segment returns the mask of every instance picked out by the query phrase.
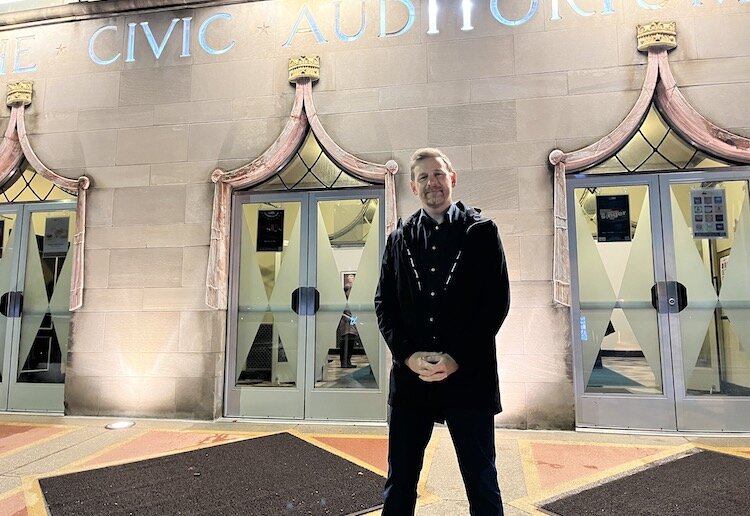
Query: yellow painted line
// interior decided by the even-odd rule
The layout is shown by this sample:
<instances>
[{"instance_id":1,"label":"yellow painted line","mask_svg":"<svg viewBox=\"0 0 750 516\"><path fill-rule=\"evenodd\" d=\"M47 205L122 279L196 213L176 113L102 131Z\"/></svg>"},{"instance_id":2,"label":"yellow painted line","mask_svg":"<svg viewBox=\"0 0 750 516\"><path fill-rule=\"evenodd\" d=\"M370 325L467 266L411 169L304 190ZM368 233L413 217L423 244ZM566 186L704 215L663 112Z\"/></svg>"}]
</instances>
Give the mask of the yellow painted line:
<instances>
[{"instance_id":1,"label":"yellow painted line","mask_svg":"<svg viewBox=\"0 0 750 516\"><path fill-rule=\"evenodd\" d=\"M48 514L44 497L37 478L23 478L23 486L26 503L26 508L28 516L47 516Z\"/></svg>"},{"instance_id":2,"label":"yellow painted line","mask_svg":"<svg viewBox=\"0 0 750 516\"><path fill-rule=\"evenodd\" d=\"M724 447L702 444L694 444L694 447L706 450L733 456L745 459L748 459L750 455L750 449L747 447Z\"/></svg>"},{"instance_id":3,"label":"yellow painted line","mask_svg":"<svg viewBox=\"0 0 750 516\"><path fill-rule=\"evenodd\" d=\"M306 442L356 464L383 477L387 476L388 473L379 468L341 450L316 439L316 437L324 437L313 434L300 433L296 431L288 431L288 433Z\"/></svg>"},{"instance_id":4,"label":"yellow painted line","mask_svg":"<svg viewBox=\"0 0 750 516\"><path fill-rule=\"evenodd\" d=\"M642 467L700 447L691 443L671 446L622 445L622 447L633 448L639 447L648 448L663 448L661 451L643 458L624 463L593 474L584 476L571 481L558 485L546 490L539 487L539 482L535 472L536 468L530 453L530 444L534 441L525 443L519 442L519 446L528 446L529 450L521 454L525 480L532 480L531 484L527 483L527 496L508 502L513 506L526 511L536 511L531 514L549 514L546 512L540 511L536 504L552 498L556 498L568 492L577 491L586 486L599 483L610 478L618 478L628 472ZM608 446L606 443L589 443L592 445ZM535 491L528 490L529 485L536 489ZM586 445L590 444L577 442L573 444ZM563 445L564 441L552 441Z\"/></svg>"},{"instance_id":5,"label":"yellow painted line","mask_svg":"<svg viewBox=\"0 0 750 516\"><path fill-rule=\"evenodd\" d=\"M71 427L63 425L22 425L20 424L16 426L46 427L44 428L51 427L62 428L63 430L57 433L44 437L42 437L26 444L20 445L4 452L0 453L0 460L6 457L28 449L35 446L39 445L69 434L84 427ZM3 423L3 425L10 426L7 424Z\"/></svg>"},{"instance_id":6,"label":"yellow painted line","mask_svg":"<svg viewBox=\"0 0 750 516\"><path fill-rule=\"evenodd\" d=\"M437 438L434 437L436 433L433 433L433 438L430 439L425 451L425 456L417 488L418 497L417 502L417 506L422 506L432 503L441 499L427 490L426 486L428 476L434 460L437 450Z\"/></svg>"}]
</instances>

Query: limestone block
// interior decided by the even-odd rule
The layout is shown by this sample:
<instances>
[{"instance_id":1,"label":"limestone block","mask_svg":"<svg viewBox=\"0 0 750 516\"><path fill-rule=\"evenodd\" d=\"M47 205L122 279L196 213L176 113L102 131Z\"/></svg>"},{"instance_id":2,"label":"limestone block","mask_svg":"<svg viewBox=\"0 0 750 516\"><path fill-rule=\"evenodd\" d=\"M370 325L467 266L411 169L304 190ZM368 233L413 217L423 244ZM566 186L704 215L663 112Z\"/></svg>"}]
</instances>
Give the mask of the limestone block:
<instances>
[{"instance_id":1,"label":"limestone block","mask_svg":"<svg viewBox=\"0 0 750 516\"><path fill-rule=\"evenodd\" d=\"M226 312L220 311L182 311L180 315L180 331L179 348L180 352L218 353L224 350L224 342L226 338Z\"/></svg>"},{"instance_id":2,"label":"limestone block","mask_svg":"<svg viewBox=\"0 0 750 516\"><path fill-rule=\"evenodd\" d=\"M574 428L575 424L574 398L572 380L563 382L539 383L526 383L526 392L527 428L532 429L554 429L569 430ZM561 356L557 357L561 360L566 360Z\"/></svg>"},{"instance_id":3,"label":"limestone block","mask_svg":"<svg viewBox=\"0 0 750 516\"><path fill-rule=\"evenodd\" d=\"M189 224L207 222L211 222L213 204L214 188L214 183L206 184L187 184L186 189L185 222Z\"/></svg>"},{"instance_id":4,"label":"limestone block","mask_svg":"<svg viewBox=\"0 0 750 516\"><path fill-rule=\"evenodd\" d=\"M553 246L553 238L550 236L525 236L520 239L521 280L552 280Z\"/></svg>"},{"instance_id":5,"label":"limestone block","mask_svg":"<svg viewBox=\"0 0 750 516\"><path fill-rule=\"evenodd\" d=\"M176 383L175 378L146 378L145 377L127 377L105 378L101 380L101 392L100 413L108 415L158 417L170 417L175 413Z\"/></svg>"},{"instance_id":6,"label":"limestone block","mask_svg":"<svg viewBox=\"0 0 750 516\"><path fill-rule=\"evenodd\" d=\"M150 184L155 185L183 184L190 183L210 183L210 175L216 167L214 162L208 161L191 161L185 162L153 164L150 168Z\"/></svg>"},{"instance_id":7,"label":"limestone block","mask_svg":"<svg viewBox=\"0 0 750 516\"><path fill-rule=\"evenodd\" d=\"M526 429L526 404L525 385L522 383L504 382L501 378L500 388L502 412L495 416L495 426L499 428L511 428Z\"/></svg>"},{"instance_id":8,"label":"limestone block","mask_svg":"<svg viewBox=\"0 0 750 516\"><path fill-rule=\"evenodd\" d=\"M697 47L697 58L702 59L725 57L750 56L750 31L747 30L750 23L750 14L745 13L729 16L720 14L702 17L695 21L695 36Z\"/></svg>"},{"instance_id":9,"label":"limestone block","mask_svg":"<svg viewBox=\"0 0 750 516\"><path fill-rule=\"evenodd\" d=\"M729 57L722 58L695 60L670 63L670 68L679 87L684 88L697 85L720 84L736 82L750 82L750 57Z\"/></svg>"},{"instance_id":10,"label":"limestone block","mask_svg":"<svg viewBox=\"0 0 750 516\"><path fill-rule=\"evenodd\" d=\"M172 353L178 351L180 313L175 312L133 312L129 313L110 313L106 315L104 347L107 351L119 353Z\"/></svg>"},{"instance_id":11,"label":"limestone block","mask_svg":"<svg viewBox=\"0 0 750 516\"><path fill-rule=\"evenodd\" d=\"M275 140L281 132L286 119L278 118L271 119L259 119L239 120L232 122L221 122L190 125L189 150L188 159L192 161L205 160L216 160L236 158L243 158L246 162L260 156Z\"/></svg>"},{"instance_id":12,"label":"limestone block","mask_svg":"<svg viewBox=\"0 0 750 516\"><path fill-rule=\"evenodd\" d=\"M376 152L389 151L393 149L414 148L425 146L427 142L427 109L406 109L404 110L378 111L374 112L325 115L320 117L323 124L330 136L345 150L356 155L361 152Z\"/></svg>"},{"instance_id":13,"label":"limestone block","mask_svg":"<svg viewBox=\"0 0 750 516\"><path fill-rule=\"evenodd\" d=\"M516 140L516 111L515 102L498 102L442 107L432 107L428 109L428 138L430 145L440 146L463 145L472 145Z\"/></svg>"},{"instance_id":14,"label":"limestone block","mask_svg":"<svg viewBox=\"0 0 750 516\"><path fill-rule=\"evenodd\" d=\"M177 248L139 248L135 249L111 249L109 281L109 286L116 288L128 288L177 287L181 286L182 278L182 250Z\"/></svg>"},{"instance_id":15,"label":"limestone block","mask_svg":"<svg viewBox=\"0 0 750 516\"><path fill-rule=\"evenodd\" d=\"M506 209L518 209L518 174L516 169L484 169L482 170L474 170L461 175L454 192L454 200L463 200L466 204L480 208L489 207L502 207Z\"/></svg>"},{"instance_id":16,"label":"limestone block","mask_svg":"<svg viewBox=\"0 0 750 516\"><path fill-rule=\"evenodd\" d=\"M111 130L101 130L103 131L41 134L28 136L32 147L39 158L48 168L55 170L69 168L82 168L114 165L117 146L117 131Z\"/></svg>"},{"instance_id":17,"label":"limestone block","mask_svg":"<svg viewBox=\"0 0 750 516\"><path fill-rule=\"evenodd\" d=\"M116 164L121 165L161 163L187 160L188 154L188 128L183 125L122 129L117 132L117 141Z\"/></svg>"},{"instance_id":18,"label":"limestone block","mask_svg":"<svg viewBox=\"0 0 750 516\"><path fill-rule=\"evenodd\" d=\"M79 113L75 111L65 112L39 112L36 114L29 114L29 111L25 111L24 119L26 124L26 129L28 134L45 134L63 132L69 132L76 129L78 121ZM36 83L34 87L36 91ZM7 127L6 123L3 127Z\"/></svg>"},{"instance_id":19,"label":"limestone block","mask_svg":"<svg viewBox=\"0 0 750 516\"><path fill-rule=\"evenodd\" d=\"M524 352L530 354L553 354L558 355L571 353L570 310L566 307L537 307L524 310L522 316L523 322Z\"/></svg>"},{"instance_id":20,"label":"limestone block","mask_svg":"<svg viewBox=\"0 0 750 516\"><path fill-rule=\"evenodd\" d=\"M570 96L564 97L517 100L518 141L579 137L588 137L595 141L613 130L629 112L640 94L635 91Z\"/></svg>"},{"instance_id":21,"label":"limestone block","mask_svg":"<svg viewBox=\"0 0 750 516\"><path fill-rule=\"evenodd\" d=\"M697 59L698 55L697 49L695 21L692 17L676 16L671 17L662 11L656 19L651 11L639 8L635 2L625 4L626 8L634 11L635 16L632 17L632 25L618 31L617 36L619 51L619 65L626 65L645 64L647 57L644 53L638 51L635 36L635 28L637 24L643 24L652 22L658 19L677 22L677 38L678 46L669 53L670 64L679 61ZM694 15L696 12L694 7L690 6L688 16ZM700 16L700 25L706 19ZM668 7L673 3L668 3L664 5ZM684 3L687 8L690 4Z\"/></svg>"},{"instance_id":22,"label":"limestone block","mask_svg":"<svg viewBox=\"0 0 750 516\"><path fill-rule=\"evenodd\" d=\"M65 415L72 416L86 415L93 416L100 415L100 401L102 389L100 379L89 377L80 377L67 375L64 388L64 395Z\"/></svg>"},{"instance_id":23,"label":"limestone block","mask_svg":"<svg viewBox=\"0 0 750 516\"><path fill-rule=\"evenodd\" d=\"M136 105L157 105L188 101L191 97L190 79L191 75L191 66L165 66L153 67L155 68L125 70L121 72L119 103L121 106Z\"/></svg>"},{"instance_id":24,"label":"limestone block","mask_svg":"<svg viewBox=\"0 0 750 516\"><path fill-rule=\"evenodd\" d=\"M520 243L519 237L513 236L503 236L501 233L501 238L506 258L506 263L508 270L509 277L511 281L517 281L521 279Z\"/></svg>"},{"instance_id":25,"label":"limestone block","mask_svg":"<svg viewBox=\"0 0 750 516\"><path fill-rule=\"evenodd\" d=\"M108 288L110 254L110 250L106 249L90 249L85 252L84 284L86 288Z\"/></svg>"},{"instance_id":26,"label":"limestone block","mask_svg":"<svg viewBox=\"0 0 750 516\"><path fill-rule=\"evenodd\" d=\"M565 73L549 73L545 74L522 75L503 77L495 77L484 79L471 80L471 101L475 103L491 102L524 98L532 98L568 95L568 80Z\"/></svg>"},{"instance_id":27,"label":"limestone block","mask_svg":"<svg viewBox=\"0 0 750 516\"><path fill-rule=\"evenodd\" d=\"M591 27L584 30L560 30L514 35L515 70L517 74L524 74L550 72L605 67L617 62L618 56L617 39L613 37L611 27Z\"/></svg>"},{"instance_id":28,"label":"limestone block","mask_svg":"<svg viewBox=\"0 0 750 516\"><path fill-rule=\"evenodd\" d=\"M183 258L182 281L181 287L198 287L205 286L206 282L206 274L208 262L208 255L209 251L208 247L203 246L199 247L189 247L183 248Z\"/></svg>"},{"instance_id":29,"label":"limestone block","mask_svg":"<svg viewBox=\"0 0 750 516\"><path fill-rule=\"evenodd\" d=\"M182 185L172 185L168 186L154 186L130 188L119 188L114 191L113 224L117 226L148 224L154 225L183 223L185 219L186 186Z\"/></svg>"},{"instance_id":30,"label":"limestone block","mask_svg":"<svg viewBox=\"0 0 750 516\"><path fill-rule=\"evenodd\" d=\"M691 105L702 115L720 127L741 127L747 124L748 118L747 113L750 113L750 81L742 83L722 84L681 88L683 94Z\"/></svg>"},{"instance_id":31,"label":"limestone block","mask_svg":"<svg viewBox=\"0 0 750 516\"><path fill-rule=\"evenodd\" d=\"M86 312L117 311L135 311L143 309L143 289L109 288L86 288L84 294L84 303L82 310Z\"/></svg>"},{"instance_id":32,"label":"limestone block","mask_svg":"<svg viewBox=\"0 0 750 516\"><path fill-rule=\"evenodd\" d=\"M426 49L424 45L402 45L397 47L360 50L347 50L331 55L334 60L336 89L342 90L416 83L424 83L427 79L427 72L424 64L426 60Z\"/></svg>"},{"instance_id":33,"label":"limestone block","mask_svg":"<svg viewBox=\"0 0 750 516\"><path fill-rule=\"evenodd\" d=\"M149 288L144 290L143 295L143 309L159 311L162 310L205 310L208 308L205 303L205 287L199 288L194 287L190 288Z\"/></svg>"},{"instance_id":34,"label":"limestone block","mask_svg":"<svg viewBox=\"0 0 750 516\"><path fill-rule=\"evenodd\" d=\"M362 88L364 89L329 91L323 91L319 94L315 94L315 105L319 114L340 113L370 111L374 111L378 109L379 95L379 90L375 88Z\"/></svg>"},{"instance_id":35,"label":"limestone block","mask_svg":"<svg viewBox=\"0 0 750 516\"><path fill-rule=\"evenodd\" d=\"M553 174L549 167L545 165L540 166L524 167L518 168L519 190L519 204L523 209L538 210L548 210L552 208L553 204Z\"/></svg>"},{"instance_id":36,"label":"limestone block","mask_svg":"<svg viewBox=\"0 0 750 516\"><path fill-rule=\"evenodd\" d=\"M100 352L105 351L103 347L105 331L105 313L87 313L78 311L72 314L71 320L70 341L69 352L73 353L90 352Z\"/></svg>"},{"instance_id":37,"label":"limestone block","mask_svg":"<svg viewBox=\"0 0 750 516\"><path fill-rule=\"evenodd\" d=\"M193 65L191 73L191 88L192 92L190 100L197 101L203 100L226 99L271 95L274 93L273 82L274 76L273 69L274 59L254 59L252 60L224 62ZM216 80L220 77L232 77L232 81Z\"/></svg>"},{"instance_id":38,"label":"limestone block","mask_svg":"<svg viewBox=\"0 0 750 516\"><path fill-rule=\"evenodd\" d=\"M289 89L284 92L268 96L258 97L246 97L234 98L231 103L232 118L236 120L250 118L279 118L288 116L292 109L294 97L294 89ZM317 99L323 92L318 90L317 84L315 90Z\"/></svg>"},{"instance_id":39,"label":"limestone block","mask_svg":"<svg viewBox=\"0 0 750 516\"><path fill-rule=\"evenodd\" d=\"M524 310L518 310L513 307L513 293L511 290L511 308L508 315L503 323L501 328L496 337L498 362L502 360L502 356L507 355L522 354L524 349L524 335L523 316Z\"/></svg>"},{"instance_id":40,"label":"limestone block","mask_svg":"<svg viewBox=\"0 0 750 516\"><path fill-rule=\"evenodd\" d=\"M552 281L518 281L516 282L511 282L512 302L513 309L531 308L536 307L552 306Z\"/></svg>"},{"instance_id":41,"label":"limestone block","mask_svg":"<svg viewBox=\"0 0 750 516\"><path fill-rule=\"evenodd\" d=\"M45 99L45 112L60 112L102 108L109 108L118 106L120 82L120 75L117 71L100 73L80 75L67 75L63 77L48 78L46 82Z\"/></svg>"},{"instance_id":42,"label":"limestone block","mask_svg":"<svg viewBox=\"0 0 750 516\"><path fill-rule=\"evenodd\" d=\"M114 195L114 190L110 188L102 189L97 187L90 189L87 195L87 202L86 225L88 229L96 226L111 226L112 222L112 206ZM90 247L90 242L86 241L87 247Z\"/></svg>"},{"instance_id":43,"label":"limestone block","mask_svg":"<svg viewBox=\"0 0 750 516\"><path fill-rule=\"evenodd\" d=\"M204 223L202 224L184 224L152 226L146 227L144 236L147 246L177 247L202 246L208 246L210 242L210 223Z\"/></svg>"},{"instance_id":44,"label":"limestone block","mask_svg":"<svg viewBox=\"0 0 750 516\"><path fill-rule=\"evenodd\" d=\"M206 378L177 378L175 382L176 388L176 398L175 413L174 417L192 419L206 419L211 420L221 416L221 411L216 409L218 404L214 402L221 399L221 391L217 392L215 378L208 377Z\"/></svg>"},{"instance_id":45,"label":"limestone block","mask_svg":"<svg viewBox=\"0 0 750 516\"><path fill-rule=\"evenodd\" d=\"M541 140L526 142L509 142L472 145L471 150L472 168L479 169L516 167L536 165L545 165L550 151L555 148L555 142L551 140ZM523 181L524 175L519 173L519 180Z\"/></svg>"},{"instance_id":46,"label":"limestone block","mask_svg":"<svg viewBox=\"0 0 750 516\"><path fill-rule=\"evenodd\" d=\"M164 104L154 106L154 125L167 125L208 122L228 120L232 118L232 104L224 100L215 100L217 101L193 102L187 102Z\"/></svg>"},{"instance_id":47,"label":"limestone block","mask_svg":"<svg viewBox=\"0 0 750 516\"><path fill-rule=\"evenodd\" d=\"M611 68L612 67L589 70L573 70L568 73L568 87L570 95L577 95L591 93L626 91L641 91L644 82L646 67L644 63L639 65L627 66Z\"/></svg>"},{"instance_id":48,"label":"limestone block","mask_svg":"<svg viewBox=\"0 0 750 516\"><path fill-rule=\"evenodd\" d=\"M568 356L563 354L553 355L548 354L540 355L525 354L515 355L503 355L503 359L499 366L500 376L504 382L543 383L562 383L570 381L572 386L572 369L570 369L570 360Z\"/></svg>"},{"instance_id":49,"label":"limestone block","mask_svg":"<svg viewBox=\"0 0 750 516\"><path fill-rule=\"evenodd\" d=\"M93 109L78 111L77 129L82 131L87 130L113 129L152 126L154 122L154 107L150 105L146 106L130 106L115 108Z\"/></svg>"},{"instance_id":50,"label":"limestone block","mask_svg":"<svg viewBox=\"0 0 750 516\"><path fill-rule=\"evenodd\" d=\"M472 79L510 75L514 74L513 49L513 36L495 36L454 41L434 43L427 45L428 82L464 79Z\"/></svg>"},{"instance_id":51,"label":"limestone block","mask_svg":"<svg viewBox=\"0 0 750 516\"><path fill-rule=\"evenodd\" d=\"M440 148L449 158L455 170L463 177L465 171L469 171L473 168L472 161L472 147L467 144L462 146L444 146ZM410 177L409 165L411 156L418 148L400 150L393 152L393 158L399 165L399 174L405 174Z\"/></svg>"},{"instance_id":52,"label":"limestone block","mask_svg":"<svg viewBox=\"0 0 750 516\"><path fill-rule=\"evenodd\" d=\"M126 248L145 247L147 241L143 226L132 226L130 227L87 227L86 238L86 249L105 249Z\"/></svg>"},{"instance_id":53,"label":"limestone block","mask_svg":"<svg viewBox=\"0 0 750 516\"><path fill-rule=\"evenodd\" d=\"M381 109L398 109L433 106L442 106L469 103L471 83L467 80L459 81L438 82L419 84L411 84L381 87L379 91L379 105Z\"/></svg>"},{"instance_id":54,"label":"limestone block","mask_svg":"<svg viewBox=\"0 0 750 516\"><path fill-rule=\"evenodd\" d=\"M129 166L97 167L93 167L86 170L86 174L92 181L92 183L96 189L105 188L110 189L124 187L149 186L150 169L149 165L131 165Z\"/></svg>"}]
</instances>

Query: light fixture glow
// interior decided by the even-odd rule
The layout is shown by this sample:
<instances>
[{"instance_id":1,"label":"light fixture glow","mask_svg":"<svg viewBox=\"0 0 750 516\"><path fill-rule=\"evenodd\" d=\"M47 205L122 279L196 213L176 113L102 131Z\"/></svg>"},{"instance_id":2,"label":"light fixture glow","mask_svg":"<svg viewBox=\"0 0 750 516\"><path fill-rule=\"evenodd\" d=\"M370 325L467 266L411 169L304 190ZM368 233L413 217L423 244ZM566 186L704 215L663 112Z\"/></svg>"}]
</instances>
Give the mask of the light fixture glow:
<instances>
[{"instance_id":1,"label":"light fixture glow","mask_svg":"<svg viewBox=\"0 0 750 516\"><path fill-rule=\"evenodd\" d=\"M105 428L109 430L116 430L130 428L134 426L136 422L130 421L119 421L105 425Z\"/></svg>"},{"instance_id":2,"label":"light fixture glow","mask_svg":"<svg viewBox=\"0 0 750 516\"><path fill-rule=\"evenodd\" d=\"M428 29L427 34L435 34L439 33L436 24L438 7L437 6L437 0L429 0L428 7L429 28Z\"/></svg>"}]
</instances>

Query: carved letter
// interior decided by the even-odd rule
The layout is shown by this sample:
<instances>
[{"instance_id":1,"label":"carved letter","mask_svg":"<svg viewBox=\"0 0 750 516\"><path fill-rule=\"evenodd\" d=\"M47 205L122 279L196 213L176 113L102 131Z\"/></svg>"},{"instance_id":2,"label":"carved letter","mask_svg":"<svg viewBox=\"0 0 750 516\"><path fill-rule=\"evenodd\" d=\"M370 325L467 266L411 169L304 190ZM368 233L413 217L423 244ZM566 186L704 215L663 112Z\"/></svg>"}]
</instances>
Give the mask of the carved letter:
<instances>
[{"instance_id":1,"label":"carved letter","mask_svg":"<svg viewBox=\"0 0 750 516\"><path fill-rule=\"evenodd\" d=\"M339 0L334 2L335 8L335 32L337 37L342 41L350 42L355 41L361 38L366 28L366 14L365 1L361 0L361 19L359 31L355 34L350 36L343 33L341 29L341 0Z\"/></svg>"},{"instance_id":2,"label":"carved letter","mask_svg":"<svg viewBox=\"0 0 750 516\"><path fill-rule=\"evenodd\" d=\"M91 60L95 63L101 65L107 65L112 63L116 61L120 57L121 53L118 53L113 57L107 60L102 59L98 57L94 49L95 42L100 34L105 31L117 31L117 27L113 25L105 26L100 28L91 36L88 47L88 53Z\"/></svg>"},{"instance_id":3,"label":"carved letter","mask_svg":"<svg viewBox=\"0 0 750 516\"><path fill-rule=\"evenodd\" d=\"M287 40L282 46L285 47L290 47L295 36L299 29L299 27L303 17L307 20L309 26L318 44L326 43L315 20L306 4L302 6Z\"/></svg>"},{"instance_id":4,"label":"carved letter","mask_svg":"<svg viewBox=\"0 0 750 516\"><path fill-rule=\"evenodd\" d=\"M567 0L568 3L573 10L579 15L585 17L591 16L595 14L594 12L589 12L584 10L577 6L574 0ZM560 20L561 18L559 11L559 0L552 0L551 9L551 15L550 20ZM611 8L611 0L605 0L605 10L609 5L610 10Z\"/></svg>"},{"instance_id":5,"label":"carved letter","mask_svg":"<svg viewBox=\"0 0 750 516\"><path fill-rule=\"evenodd\" d=\"M539 0L532 0L530 8L525 16L517 20L510 20L505 18L500 12L498 6L498 0L491 0L490 7L492 13L496 20L505 25L512 26L516 26L521 25L529 21L538 9Z\"/></svg>"},{"instance_id":6,"label":"carved letter","mask_svg":"<svg viewBox=\"0 0 750 516\"><path fill-rule=\"evenodd\" d=\"M648 3L644 0L637 0L637 3L641 8L653 10L657 10L662 9L663 5L661 4L650 4Z\"/></svg>"},{"instance_id":7,"label":"carved letter","mask_svg":"<svg viewBox=\"0 0 750 516\"><path fill-rule=\"evenodd\" d=\"M199 29L199 43L201 47L207 54L218 55L226 53L234 47L235 43L234 40L222 49L214 49L207 44L206 37L206 32L209 25L218 19L223 19L228 21L232 19L231 15L227 13L218 13L206 19L201 25Z\"/></svg>"},{"instance_id":8,"label":"carved letter","mask_svg":"<svg viewBox=\"0 0 750 516\"><path fill-rule=\"evenodd\" d=\"M18 37L16 40L16 47L14 67L13 71L14 73L33 72L38 68L36 64L24 67L19 64L22 54L26 54L30 52L30 48L22 48L21 45L22 42L28 40L34 40L35 36L32 35L28 36Z\"/></svg>"},{"instance_id":9,"label":"carved letter","mask_svg":"<svg viewBox=\"0 0 750 516\"><path fill-rule=\"evenodd\" d=\"M165 35L160 44L157 44L148 22L142 22L140 23L146 36L148 42L156 59L159 59L174 28L179 21L178 17L171 20L170 27L166 31Z\"/></svg>"},{"instance_id":10,"label":"carved letter","mask_svg":"<svg viewBox=\"0 0 750 516\"><path fill-rule=\"evenodd\" d=\"M8 45L8 40L3 38L0 42L0 75L5 75L5 68L6 56Z\"/></svg>"},{"instance_id":11,"label":"carved letter","mask_svg":"<svg viewBox=\"0 0 750 516\"><path fill-rule=\"evenodd\" d=\"M387 32L386 25L386 0L381 0L380 5L380 32L379 37L392 37L401 35L405 33L413 26L415 18L415 9L411 0L398 0L407 8L408 16L407 20L402 28L393 32Z\"/></svg>"},{"instance_id":12,"label":"carved letter","mask_svg":"<svg viewBox=\"0 0 750 516\"><path fill-rule=\"evenodd\" d=\"M128 40L126 62L134 62L135 60L134 54L135 38L135 32L137 25L136 23L129 23L128 26L129 31L128 36Z\"/></svg>"},{"instance_id":13,"label":"carved letter","mask_svg":"<svg viewBox=\"0 0 750 516\"><path fill-rule=\"evenodd\" d=\"M183 24L182 49L180 57L190 57L190 37L191 23L192 17L182 18Z\"/></svg>"}]
</instances>

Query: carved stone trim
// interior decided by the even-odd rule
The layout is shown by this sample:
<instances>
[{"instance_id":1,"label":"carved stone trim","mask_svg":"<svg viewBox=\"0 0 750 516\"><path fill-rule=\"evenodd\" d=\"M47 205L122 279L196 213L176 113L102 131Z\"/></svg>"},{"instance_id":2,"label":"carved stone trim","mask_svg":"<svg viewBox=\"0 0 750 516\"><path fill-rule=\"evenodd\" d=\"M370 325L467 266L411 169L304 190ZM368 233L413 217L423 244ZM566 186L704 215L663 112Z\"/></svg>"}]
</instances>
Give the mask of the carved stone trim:
<instances>
[{"instance_id":1,"label":"carved stone trim","mask_svg":"<svg viewBox=\"0 0 750 516\"><path fill-rule=\"evenodd\" d=\"M22 104L26 106L30 105L32 100L33 86L33 81L19 81L14 83L9 83L7 87L7 95L6 102L7 106L11 107L16 104Z\"/></svg>"},{"instance_id":2,"label":"carved stone trim","mask_svg":"<svg viewBox=\"0 0 750 516\"><path fill-rule=\"evenodd\" d=\"M676 37L676 22L662 22L656 21L651 23L637 26L637 33L638 51L669 50L676 48L677 44Z\"/></svg>"},{"instance_id":3,"label":"carved stone trim","mask_svg":"<svg viewBox=\"0 0 750 516\"><path fill-rule=\"evenodd\" d=\"M314 82L320 79L320 56L301 56L299 57L289 59L289 82L296 83L301 79L309 79Z\"/></svg>"}]
</instances>

